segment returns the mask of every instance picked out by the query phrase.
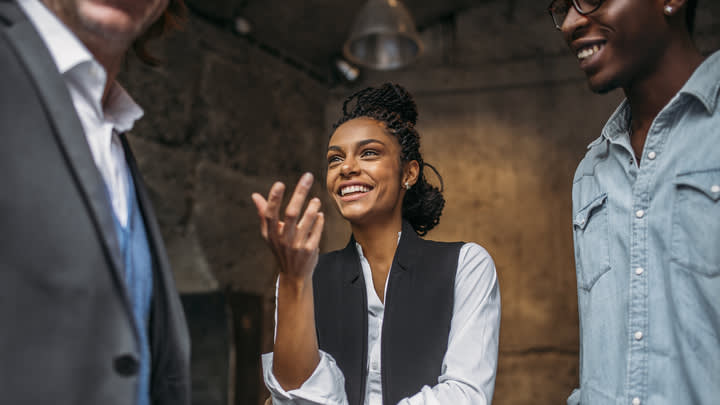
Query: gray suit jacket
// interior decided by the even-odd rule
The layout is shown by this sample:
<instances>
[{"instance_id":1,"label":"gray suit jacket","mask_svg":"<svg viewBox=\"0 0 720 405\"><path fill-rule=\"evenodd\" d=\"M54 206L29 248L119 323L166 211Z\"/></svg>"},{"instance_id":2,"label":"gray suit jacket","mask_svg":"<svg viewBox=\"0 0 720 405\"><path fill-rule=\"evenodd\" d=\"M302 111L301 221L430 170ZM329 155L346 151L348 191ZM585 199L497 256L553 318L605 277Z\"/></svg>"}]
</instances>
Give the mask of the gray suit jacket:
<instances>
[{"instance_id":1,"label":"gray suit jacket","mask_svg":"<svg viewBox=\"0 0 720 405\"><path fill-rule=\"evenodd\" d=\"M110 206L103 181L96 167L67 89L43 42L28 19L12 0L0 0L0 403L11 405L134 405L139 354L138 339L122 274L122 264ZM152 377L151 390L153 404L182 405L190 403L189 361L189 338L181 304L175 287L158 226L143 183L129 149L125 143L129 167L134 179L152 250L155 267L151 330Z\"/></svg>"}]
</instances>

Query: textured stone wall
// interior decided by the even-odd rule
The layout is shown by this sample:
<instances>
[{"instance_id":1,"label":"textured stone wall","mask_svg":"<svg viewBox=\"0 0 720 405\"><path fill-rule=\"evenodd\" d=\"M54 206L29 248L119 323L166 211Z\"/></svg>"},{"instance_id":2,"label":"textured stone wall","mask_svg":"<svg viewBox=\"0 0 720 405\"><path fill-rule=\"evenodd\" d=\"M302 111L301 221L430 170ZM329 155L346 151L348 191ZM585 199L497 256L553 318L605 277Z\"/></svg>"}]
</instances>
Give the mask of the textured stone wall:
<instances>
[{"instance_id":1,"label":"textured stone wall","mask_svg":"<svg viewBox=\"0 0 720 405\"><path fill-rule=\"evenodd\" d=\"M270 350L275 266L270 252L260 237L257 216L250 194L255 191L266 193L275 180L294 184L304 170L319 173L323 157L318 151L325 147L324 107L328 96L328 88L218 24L211 23L192 15L185 29L156 44L153 51L164 61L162 67L150 68L131 57L120 80L144 109L147 116L137 124L129 138L154 203L179 289L186 296L186 303L204 303L206 308L213 308L212 292L225 292L231 318L243 322L227 325L202 321L202 311L189 312L191 334L194 338L193 362L196 405L225 405L230 395L210 392L222 388L233 393L236 404L254 404L265 397L259 369L259 353ZM226 372L228 361L216 364L216 353L222 349L210 347L230 340L253 334L263 346L239 344L234 349L235 376ZM234 297L239 294L258 297L265 303L246 316L247 307ZM221 380L228 378L237 382L233 384ZM230 335L213 337L213 333ZM219 314L208 314L210 320Z\"/></svg>"},{"instance_id":2,"label":"textured stone wall","mask_svg":"<svg viewBox=\"0 0 720 405\"><path fill-rule=\"evenodd\" d=\"M403 84L416 96L420 111L419 125L426 160L437 167L445 179L447 205L439 227L427 236L432 239L476 241L488 249L497 263L503 306L500 355L495 404L560 404L577 383L577 315L570 215L570 185L575 166L621 97L618 93L602 96L591 95L575 61L551 25L543 3L536 0L488 0L422 32L427 51L415 67L385 74L364 72L361 84L331 89L252 43L233 34L227 27L192 16L185 30L156 45L155 52L166 62L159 68L146 67L131 57L120 79L147 112L129 137L155 204L179 288L187 295L186 304L217 292L225 294L230 325L223 325L216 313L192 332L200 353L212 353L207 359L194 357L194 364L205 377L195 381L203 395L195 403L219 405L229 398L238 404L255 404L266 395L261 388L247 394L230 389L227 395L211 395L221 378L236 379L246 392L253 390L244 383L259 381L259 374L246 359L260 355L255 344L235 348L244 352L221 364L212 363L222 351L201 345L232 341L232 336L213 338L212 334L240 330L249 340L254 330L263 341L262 351L268 350L272 332L271 312L275 265L258 232L258 221L249 196L252 191L266 192L275 179L293 183L304 170L320 176L330 123L338 117L341 100L357 88L390 80ZM703 0L698 15L697 41L705 52L720 48L720 2ZM322 248L326 251L344 246L349 230L331 207L325 207L329 217ZM253 295L263 301L264 315L242 313ZM224 371L238 360L235 372L249 375L241 384L242 376ZM202 318L202 313L195 311L192 318ZM319 12L315 18L331 18Z\"/></svg>"}]
</instances>

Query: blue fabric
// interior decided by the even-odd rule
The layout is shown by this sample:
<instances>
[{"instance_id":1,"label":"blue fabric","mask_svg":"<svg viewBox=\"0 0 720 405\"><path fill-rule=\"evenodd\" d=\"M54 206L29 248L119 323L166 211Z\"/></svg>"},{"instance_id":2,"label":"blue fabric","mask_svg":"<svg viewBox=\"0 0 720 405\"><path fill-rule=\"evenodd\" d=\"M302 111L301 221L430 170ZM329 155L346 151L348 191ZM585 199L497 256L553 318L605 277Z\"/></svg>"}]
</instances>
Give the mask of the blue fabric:
<instances>
[{"instance_id":1,"label":"blue fabric","mask_svg":"<svg viewBox=\"0 0 720 405\"><path fill-rule=\"evenodd\" d=\"M113 214L121 250L124 260L124 274L135 322L139 333L140 365L138 376L137 398L136 405L150 405L150 367L151 363L148 333L149 329L150 311L153 286L153 275L151 251L147 237L142 215L139 209L136 196L132 176L128 175L128 219L127 224L124 228Z\"/></svg>"},{"instance_id":2,"label":"blue fabric","mask_svg":"<svg viewBox=\"0 0 720 405\"><path fill-rule=\"evenodd\" d=\"M720 240L720 51L705 60L675 97L663 108L650 127L639 168L632 151L629 132L630 110L627 101L621 105L606 125L600 138L593 142L576 172L573 187L573 220L580 320L580 387L568 400L568 404L650 404L655 405L716 404L720 396Z\"/></svg>"}]
</instances>

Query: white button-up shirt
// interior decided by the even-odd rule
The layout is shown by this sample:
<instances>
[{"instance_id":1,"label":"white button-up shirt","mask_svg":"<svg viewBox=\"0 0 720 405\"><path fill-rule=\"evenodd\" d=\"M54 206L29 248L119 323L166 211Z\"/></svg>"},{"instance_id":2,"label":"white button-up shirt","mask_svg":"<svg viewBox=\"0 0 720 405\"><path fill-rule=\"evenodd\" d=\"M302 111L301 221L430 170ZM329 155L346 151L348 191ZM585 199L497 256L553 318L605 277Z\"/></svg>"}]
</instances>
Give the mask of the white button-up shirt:
<instances>
[{"instance_id":1,"label":"white button-up shirt","mask_svg":"<svg viewBox=\"0 0 720 405\"><path fill-rule=\"evenodd\" d=\"M455 297L447 350L442 365L442 373L434 387L423 386L421 391L400 401L398 405L482 405L491 404L494 389L498 352L498 340L500 321L500 297L494 263L486 250L474 243L465 243L460 251L454 289ZM264 354L262 358L265 382L272 395L274 404L291 405L343 405L348 404L345 388L344 376L331 355L320 350L321 359L313 374L297 389L285 392L272 373L272 353ZM368 297L368 354L367 363L368 375L365 391L364 405L382 405L381 356L382 328L384 307L373 287L371 269L358 243L357 248L359 254Z\"/></svg>"},{"instance_id":2,"label":"white button-up shirt","mask_svg":"<svg viewBox=\"0 0 720 405\"><path fill-rule=\"evenodd\" d=\"M67 86L76 111L84 130L84 134L96 165L107 187L113 211L123 227L127 224L128 211L127 202L128 187L126 161L120 140L117 134L130 130L136 120L143 116L143 111L117 82L112 83L105 105L101 102L107 78L105 70L76 36L51 12L39 0L18 0L19 6L23 9L43 40Z\"/></svg>"}]
</instances>

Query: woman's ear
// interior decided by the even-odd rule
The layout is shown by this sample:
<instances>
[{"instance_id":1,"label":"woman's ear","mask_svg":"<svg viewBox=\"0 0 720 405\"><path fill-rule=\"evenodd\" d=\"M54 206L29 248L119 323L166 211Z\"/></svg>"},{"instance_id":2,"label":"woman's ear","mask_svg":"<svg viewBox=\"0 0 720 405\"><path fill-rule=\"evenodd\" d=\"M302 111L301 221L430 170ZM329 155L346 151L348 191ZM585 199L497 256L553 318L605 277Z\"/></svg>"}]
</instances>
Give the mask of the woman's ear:
<instances>
[{"instance_id":1,"label":"woman's ear","mask_svg":"<svg viewBox=\"0 0 720 405\"><path fill-rule=\"evenodd\" d=\"M415 160L408 161L404 165L402 183L403 188L407 183L411 187L418 181L419 171L420 171L419 167L419 163Z\"/></svg>"}]
</instances>

